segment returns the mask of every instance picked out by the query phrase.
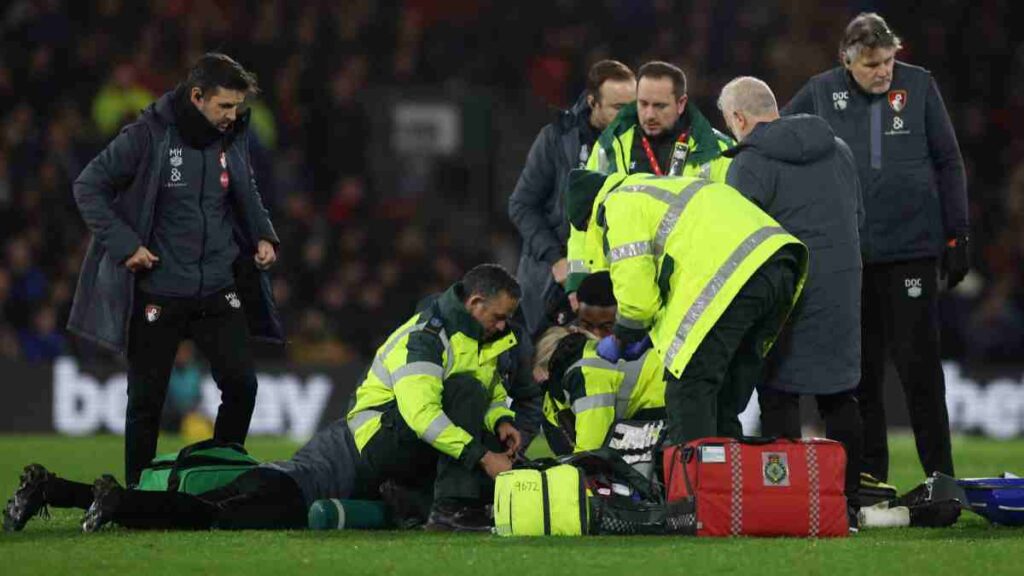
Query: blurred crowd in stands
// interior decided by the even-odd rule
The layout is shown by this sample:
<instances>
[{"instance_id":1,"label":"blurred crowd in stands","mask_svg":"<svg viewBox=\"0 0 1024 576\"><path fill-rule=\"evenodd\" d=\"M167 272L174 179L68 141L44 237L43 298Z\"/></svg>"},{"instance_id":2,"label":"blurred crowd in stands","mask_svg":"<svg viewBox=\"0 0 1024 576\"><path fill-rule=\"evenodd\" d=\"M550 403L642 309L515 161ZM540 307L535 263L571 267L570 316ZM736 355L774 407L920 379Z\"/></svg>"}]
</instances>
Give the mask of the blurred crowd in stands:
<instances>
[{"instance_id":1,"label":"blurred crowd in stands","mask_svg":"<svg viewBox=\"0 0 1024 576\"><path fill-rule=\"evenodd\" d=\"M475 262L493 259L513 266L518 242L500 202L477 216L501 231L468 245L449 234L458 221L439 226L422 222L416 208L393 201L369 176L369 157L376 134L366 104L369 87L460 85L484 89L511 109L568 107L578 95L589 63L610 56L634 66L655 57L680 64L690 77L690 97L720 129L724 127L712 104L718 89L734 75L753 74L768 80L784 103L811 75L833 66L841 27L860 10L879 10L904 39L903 59L935 73L956 128L968 170L975 273L943 306L945 355L983 361L1010 360L1024 355L1024 81L1024 28L1009 25L1024 15L1024 7L1008 0L821 3L809 0L769 3L752 0L561 0L519 3L488 0L312 0L304 3L279 0L11 0L0 11L0 356L45 361L66 353L104 360L105 354L71 338L63 330L88 234L75 208L70 185L81 169L138 111L181 79L189 63L206 50L224 50L258 74L263 94L252 103L258 180L282 242L273 288L285 317L291 345L279 355L297 363L329 363L365 359L423 295L442 289ZM517 126L522 133L493 135L530 141L544 122ZM494 182L497 197L506 198L514 182ZM495 163L522 165L522 157L492 157ZM414 202L431 203L434 190Z\"/></svg>"}]
</instances>

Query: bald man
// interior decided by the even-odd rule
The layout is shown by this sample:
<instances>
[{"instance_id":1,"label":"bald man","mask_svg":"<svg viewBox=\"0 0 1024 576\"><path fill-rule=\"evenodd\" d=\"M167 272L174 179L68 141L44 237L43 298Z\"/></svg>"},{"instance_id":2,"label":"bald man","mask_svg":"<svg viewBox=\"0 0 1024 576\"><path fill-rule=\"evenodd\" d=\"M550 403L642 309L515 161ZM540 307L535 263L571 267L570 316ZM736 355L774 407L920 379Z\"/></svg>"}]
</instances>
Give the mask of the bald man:
<instances>
[{"instance_id":1,"label":"bald man","mask_svg":"<svg viewBox=\"0 0 1024 576\"><path fill-rule=\"evenodd\" d=\"M851 151L822 118L806 114L780 118L775 96L765 82L752 77L737 77L722 89L718 103L727 125L741 144L725 153L734 158L727 175L727 183L736 188L807 245L810 253L809 274L801 297L770 358L766 377L759 389L763 435L800 437L799 395L814 395L826 426L827 437L843 442L848 454L847 494L851 509L857 509L861 436L860 418L854 393L860 379L860 306L861 264L858 228L863 215L858 176Z\"/></svg>"}]
</instances>

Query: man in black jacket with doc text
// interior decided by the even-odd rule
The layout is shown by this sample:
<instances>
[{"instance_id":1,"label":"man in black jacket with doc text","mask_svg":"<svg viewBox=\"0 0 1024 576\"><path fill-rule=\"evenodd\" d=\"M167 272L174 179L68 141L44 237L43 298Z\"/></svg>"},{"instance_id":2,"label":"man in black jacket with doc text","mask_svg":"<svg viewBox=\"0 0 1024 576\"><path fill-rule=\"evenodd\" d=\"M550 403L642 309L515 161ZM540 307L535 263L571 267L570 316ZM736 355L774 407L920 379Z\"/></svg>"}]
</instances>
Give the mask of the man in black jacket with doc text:
<instances>
[{"instance_id":1,"label":"man in black jacket with doc text","mask_svg":"<svg viewBox=\"0 0 1024 576\"><path fill-rule=\"evenodd\" d=\"M891 354L905 393L919 458L927 476L935 472L954 475L943 371L939 356L938 295L941 279L948 289L956 285L968 272L968 215L964 166L952 125L934 79L927 70L894 60L902 43L878 14L864 12L849 22L839 48L840 66L812 78L782 111L783 116L798 113L816 114L825 119L852 150L857 163L867 219L860 235L864 265L862 300L862 373L858 396L864 428L864 468L866 485L886 481L888 474L888 451L883 389L886 359Z\"/></svg>"}]
</instances>

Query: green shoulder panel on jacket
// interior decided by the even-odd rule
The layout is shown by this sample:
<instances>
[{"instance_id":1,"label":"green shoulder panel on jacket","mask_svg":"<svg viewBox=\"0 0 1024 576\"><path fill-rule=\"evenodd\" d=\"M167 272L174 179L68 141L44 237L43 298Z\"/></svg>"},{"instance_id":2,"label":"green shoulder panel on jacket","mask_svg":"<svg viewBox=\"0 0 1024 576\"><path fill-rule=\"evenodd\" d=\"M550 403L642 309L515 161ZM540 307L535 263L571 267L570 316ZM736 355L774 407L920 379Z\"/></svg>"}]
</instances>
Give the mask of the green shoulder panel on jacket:
<instances>
[{"instance_id":1,"label":"green shoulder panel on jacket","mask_svg":"<svg viewBox=\"0 0 1024 576\"><path fill-rule=\"evenodd\" d=\"M712 127L708 120L694 104L688 103L684 114L689 118L691 137L695 143L695 148L688 159L688 163L699 165L714 162L720 158L723 151L735 145L731 138Z\"/></svg>"},{"instance_id":2,"label":"green shoulder panel on jacket","mask_svg":"<svg viewBox=\"0 0 1024 576\"><path fill-rule=\"evenodd\" d=\"M421 329L412 332L409 336L405 345L407 354L405 360L406 364L410 364L414 362L427 362L441 366L444 366L443 356L444 350L444 346L439 336Z\"/></svg>"},{"instance_id":3,"label":"green shoulder panel on jacket","mask_svg":"<svg viewBox=\"0 0 1024 576\"><path fill-rule=\"evenodd\" d=\"M602 133L599 137L595 148L599 147L608 163L606 170L597 170L607 173L613 173L619 170L615 146L617 138L631 130L639 123L635 101L624 106L613 121ZM595 163L599 157L596 149L595 153L591 155ZM588 169L593 169L590 164L588 162Z\"/></svg>"},{"instance_id":4,"label":"green shoulder panel on jacket","mask_svg":"<svg viewBox=\"0 0 1024 576\"><path fill-rule=\"evenodd\" d=\"M736 145L732 138L714 128L700 110L692 103L688 103L684 114L690 126L691 153L686 163L694 166L709 165L711 169L708 178L714 181L724 182L725 176L730 159L722 157L722 152ZM616 149L624 135L633 130L640 124L635 101L623 107L613 121L598 138L598 144L608 165L603 172L613 173L622 169L619 165L622 159ZM628 160L631 150L621 150L622 155ZM588 163L588 168L596 169L596 159L593 168ZM591 159L597 158L596 153Z\"/></svg>"}]
</instances>

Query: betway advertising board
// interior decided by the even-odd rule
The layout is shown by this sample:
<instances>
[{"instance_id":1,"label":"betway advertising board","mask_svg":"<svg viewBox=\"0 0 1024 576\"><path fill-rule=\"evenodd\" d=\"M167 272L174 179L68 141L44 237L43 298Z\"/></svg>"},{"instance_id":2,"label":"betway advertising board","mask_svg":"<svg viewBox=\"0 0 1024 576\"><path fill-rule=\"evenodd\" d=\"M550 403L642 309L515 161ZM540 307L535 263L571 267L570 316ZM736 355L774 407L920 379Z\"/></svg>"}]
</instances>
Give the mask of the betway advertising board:
<instances>
[{"instance_id":1,"label":"betway advertising board","mask_svg":"<svg viewBox=\"0 0 1024 576\"><path fill-rule=\"evenodd\" d=\"M62 358L51 364L31 364L14 361L0 361L0 433L39 433L54 432L70 435L83 435L103 432L123 434L128 381L124 370L84 367L73 358ZM256 435L283 435L298 440L306 439L327 422L344 415L350 397L365 371L361 363L337 367L321 368L285 365L261 367L258 371L259 390L249 433ZM974 433L996 438L1024 437L1024 366L988 366L966 369L953 361L944 364L951 429L956 431ZM887 384L887 412L891 426L908 427L909 421L899 383L893 374ZM221 396L212 378L207 374L202 377L200 410L213 419ZM755 432L757 419L756 400L741 417L748 432Z\"/></svg>"},{"instance_id":2,"label":"betway advertising board","mask_svg":"<svg viewBox=\"0 0 1024 576\"><path fill-rule=\"evenodd\" d=\"M0 387L0 433L33 432L56 432L69 435L84 435L102 432L123 434L127 399L127 376L123 370L84 368L74 358L61 358L50 365L0 361L2 380ZM250 429L253 435L283 435L299 440L308 439L321 425L344 415L348 399L365 369L359 364L326 369L308 369L301 367L262 367L257 371L258 392ZM220 393L210 374L203 374L199 410L211 418L215 417L220 401Z\"/></svg>"}]
</instances>

